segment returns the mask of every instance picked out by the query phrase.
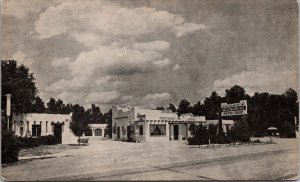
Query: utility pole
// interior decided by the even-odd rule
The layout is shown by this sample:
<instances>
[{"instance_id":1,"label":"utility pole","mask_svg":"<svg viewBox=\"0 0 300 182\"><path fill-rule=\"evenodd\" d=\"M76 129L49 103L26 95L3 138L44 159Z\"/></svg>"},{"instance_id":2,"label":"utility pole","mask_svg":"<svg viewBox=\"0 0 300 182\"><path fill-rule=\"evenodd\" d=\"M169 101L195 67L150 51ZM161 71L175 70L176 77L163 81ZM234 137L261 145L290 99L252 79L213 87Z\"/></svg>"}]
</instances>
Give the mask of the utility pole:
<instances>
[{"instance_id":1,"label":"utility pole","mask_svg":"<svg viewBox=\"0 0 300 182\"><path fill-rule=\"evenodd\" d=\"M10 128L10 121L9 121L11 114L11 99L12 95L10 94L6 94L6 109L7 123L7 129L9 132Z\"/></svg>"}]
</instances>

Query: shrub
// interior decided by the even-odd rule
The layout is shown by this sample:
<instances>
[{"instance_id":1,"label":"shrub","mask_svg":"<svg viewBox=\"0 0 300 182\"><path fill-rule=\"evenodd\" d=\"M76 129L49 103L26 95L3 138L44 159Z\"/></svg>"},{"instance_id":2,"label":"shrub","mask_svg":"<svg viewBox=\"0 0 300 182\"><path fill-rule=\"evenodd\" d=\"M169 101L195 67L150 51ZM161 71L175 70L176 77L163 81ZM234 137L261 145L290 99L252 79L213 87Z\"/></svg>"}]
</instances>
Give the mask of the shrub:
<instances>
[{"instance_id":1,"label":"shrub","mask_svg":"<svg viewBox=\"0 0 300 182\"><path fill-rule=\"evenodd\" d=\"M53 145L57 144L57 141L55 136L53 135L50 135L46 136L41 136L36 138L34 137L27 137L29 138L22 137L18 137L19 140L21 144L19 145L23 148L30 148L37 147L41 145Z\"/></svg>"},{"instance_id":2,"label":"shrub","mask_svg":"<svg viewBox=\"0 0 300 182\"><path fill-rule=\"evenodd\" d=\"M79 138L81 139L78 138L77 142L80 143L88 143L89 139L90 138Z\"/></svg>"},{"instance_id":3,"label":"shrub","mask_svg":"<svg viewBox=\"0 0 300 182\"><path fill-rule=\"evenodd\" d=\"M241 120L236 122L235 122L234 126L227 132L227 136L231 138L232 140L232 142L248 142L250 141L251 133L249 130L249 128L247 122L245 120Z\"/></svg>"},{"instance_id":4,"label":"shrub","mask_svg":"<svg viewBox=\"0 0 300 182\"><path fill-rule=\"evenodd\" d=\"M8 163L17 162L18 160L18 154L20 150L21 143L18 139L14 134L13 132L5 130L2 130L2 138L1 143L2 141L1 160L2 164L4 163Z\"/></svg>"},{"instance_id":5,"label":"shrub","mask_svg":"<svg viewBox=\"0 0 300 182\"><path fill-rule=\"evenodd\" d=\"M53 135L49 135L45 136L42 136L41 139L41 144L44 145L53 145L57 144L57 140L55 136Z\"/></svg>"},{"instance_id":6,"label":"shrub","mask_svg":"<svg viewBox=\"0 0 300 182\"><path fill-rule=\"evenodd\" d=\"M293 128L292 124L286 121L285 121L281 123L280 129L280 133L281 137L294 138L296 137L296 134Z\"/></svg>"}]
</instances>

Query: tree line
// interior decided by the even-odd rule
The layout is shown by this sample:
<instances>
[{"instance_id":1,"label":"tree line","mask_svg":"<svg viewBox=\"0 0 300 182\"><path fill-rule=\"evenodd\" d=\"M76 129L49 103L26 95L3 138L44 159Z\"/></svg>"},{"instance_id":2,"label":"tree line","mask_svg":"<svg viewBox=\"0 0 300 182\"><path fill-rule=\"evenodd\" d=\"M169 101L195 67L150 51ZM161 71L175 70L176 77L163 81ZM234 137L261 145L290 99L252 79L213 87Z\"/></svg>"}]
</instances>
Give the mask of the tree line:
<instances>
[{"instance_id":1,"label":"tree line","mask_svg":"<svg viewBox=\"0 0 300 182\"><path fill-rule=\"evenodd\" d=\"M214 90L209 97L206 97L204 101L200 101L193 105L188 101L184 99L180 101L178 108L175 105L170 103L167 109L171 110L179 115L187 113L191 113L195 116L205 116L207 120L213 120L218 119L218 115L221 103L237 103L241 100L247 100L247 109L248 113L245 117L250 131L253 135L262 136L266 133L267 128L272 127L278 128L280 134L285 137L293 137L295 134L295 130L298 130L299 126L299 104L297 92L291 88L287 89L283 94L271 94L266 92L260 93L256 93L252 96L248 95L243 87L235 85L229 89L226 89L224 97L219 96ZM221 117L224 119L241 120L243 116L228 116L226 117ZM159 110L165 110L160 106L155 108Z\"/></svg>"}]
</instances>

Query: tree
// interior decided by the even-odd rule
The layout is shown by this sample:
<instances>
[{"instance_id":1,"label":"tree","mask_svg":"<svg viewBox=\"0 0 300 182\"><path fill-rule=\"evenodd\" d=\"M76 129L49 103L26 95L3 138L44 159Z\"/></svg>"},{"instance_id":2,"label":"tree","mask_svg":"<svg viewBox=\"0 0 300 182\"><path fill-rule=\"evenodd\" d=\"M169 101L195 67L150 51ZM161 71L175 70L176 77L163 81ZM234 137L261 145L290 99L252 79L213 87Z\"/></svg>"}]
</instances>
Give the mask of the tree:
<instances>
[{"instance_id":1,"label":"tree","mask_svg":"<svg viewBox=\"0 0 300 182\"><path fill-rule=\"evenodd\" d=\"M189 103L188 101L184 99L182 100L181 101L178 107L178 113L179 115L189 113L193 110L192 109L190 105L190 101Z\"/></svg>"},{"instance_id":2,"label":"tree","mask_svg":"<svg viewBox=\"0 0 300 182\"><path fill-rule=\"evenodd\" d=\"M103 115L99 107L100 106L94 106L96 105L92 104L90 110L89 108L86 112L87 116L87 122L90 123L104 123L104 120Z\"/></svg>"},{"instance_id":3,"label":"tree","mask_svg":"<svg viewBox=\"0 0 300 182\"><path fill-rule=\"evenodd\" d=\"M243 87L236 85L230 88L231 89L226 89L225 100L226 98L227 103L236 103L241 101L239 100L245 100L247 95L246 96L245 89Z\"/></svg>"},{"instance_id":4,"label":"tree","mask_svg":"<svg viewBox=\"0 0 300 182\"><path fill-rule=\"evenodd\" d=\"M170 103L167 109L170 110L175 113L177 110L175 105L171 103Z\"/></svg>"},{"instance_id":5,"label":"tree","mask_svg":"<svg viewBox=\"0 0 300 182\"><path fill-rule=\"evenodd\" d=\"M194 104L192 113L193 113L194 116L204 116L205 114L205 108L203 104L201 104L200 100L198 103Z\"/></svg>"},{"instance_id":6,"label":"tree","mask_svg":"<svg viewBox=\"0 0 300 182\"><path fill-rule=\"evenodd\" d=\"M33 112L38 113L42 113L46 112L46 108L44 103L42 99L38 96L34 99L36 100L33 102Z\"/></svg>"},{"instance_id":7,"label":"tree","mask_svg":"<svg viewBox=\"0 0 300 182\"><path fill-rule=\"evenodd\" d=\"M1 92L1 97L2 101L5 101L5 94L12 94L12 111L18 113L27 113L32 112L33 104L35 100L38 93L38 90L36 86L35 79L33 73L29 73L29 69L23 65L17 66L17 62L13 60L9 60L3 61L2 59L1 64L2 79ZM5 110L6 104L5 102L2 102L1 109Z\"/></svg>"},{"instance_id":8,"label":"tree","mask_svg":"<svg viewBox=\"0 0 300 182\"><path fill-rule=\"evenodd\" d=\"M296 137L296 135L292 125L286 121L282 122L282 123L279 130L281 136L284 137L292 138Z\"/></svg>"},{"instance_id":9,"label":"tree","mask_svg":"<svg viewBox=\"0 0 300 182\"><path fill-rule=\"evenodd\" d=\"M218 92L213 91L211 94L211 96L206 98L204 102L204 111L205 115L208 120L213 119L217 119L218 117L217 113L218 113L221 102L221 97L216 93Z\"/></svg>"},{"instance_id":10,"label":"tree","mask_svg":"<svg viewBox=\"0 0 300 182\"><path fill-rule=\"evenodd\" d=\"M47 109L48 113L56 114L58 109L57 110L56 101L52 96L47 104Z\"/></svg>"},{"instance_id":11,"label":"tree","mask_svg":"<svg viewBox=\"0 0 300 182\"><path fill-rule=\"evenodd\" d=\"M85 132L89 130L88 123L86 122L86 118L85 109L77 104L73 106L72 111L72 122L70 124L70 128L74 134L75 135L79 138L78 142L80 145L80 138L83 134Z\"/></svg>"},{"instance_id":12,"label":"tree","mask_svg":"<svg viewBox=\"0 0 300 182\"><path fill-rule=\"evenodd\" d=\"M110 139L111 138L112 138L113 127L112 126L112 109L111 109L106 113L104 115L104 120L106 124L107 122L107 131Z\"/></svg>"}]
</instances>

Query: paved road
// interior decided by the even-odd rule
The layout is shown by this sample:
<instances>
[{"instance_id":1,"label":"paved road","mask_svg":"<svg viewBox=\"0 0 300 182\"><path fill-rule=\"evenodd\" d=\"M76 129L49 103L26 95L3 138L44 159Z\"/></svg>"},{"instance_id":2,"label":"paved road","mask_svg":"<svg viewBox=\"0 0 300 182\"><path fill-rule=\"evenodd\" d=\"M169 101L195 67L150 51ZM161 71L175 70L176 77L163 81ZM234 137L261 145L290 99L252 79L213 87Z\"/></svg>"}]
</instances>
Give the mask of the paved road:
<instances>
[{"instance_id":1,"label":"paved road","mask_svg":"<svg viewBox=\"0 0 300 182\"><path fill-rule=\"evenodd\" d=\"M21 162L2 168L2 173L5 178L11 180L73 180L142 180L195 180L204 179L202 180L216 179L220 180L233 179L239 180L244 179L260 180L293 179L297 177L299 156L298 151L298 140L289 140L277 144L220 148L208 149L190 148L182 143L171 142L158 144L151 144L147 143L139 144L106 141L96 142L89 146L85 146L75 150L66 151L64 157L53 158L40 160L34 160L26 162Z\"/></svg>"}]
</instances>

